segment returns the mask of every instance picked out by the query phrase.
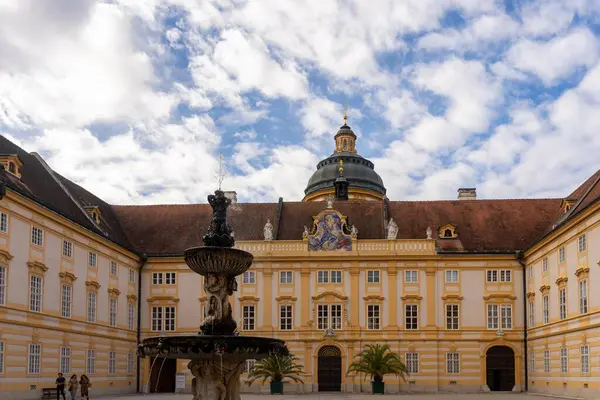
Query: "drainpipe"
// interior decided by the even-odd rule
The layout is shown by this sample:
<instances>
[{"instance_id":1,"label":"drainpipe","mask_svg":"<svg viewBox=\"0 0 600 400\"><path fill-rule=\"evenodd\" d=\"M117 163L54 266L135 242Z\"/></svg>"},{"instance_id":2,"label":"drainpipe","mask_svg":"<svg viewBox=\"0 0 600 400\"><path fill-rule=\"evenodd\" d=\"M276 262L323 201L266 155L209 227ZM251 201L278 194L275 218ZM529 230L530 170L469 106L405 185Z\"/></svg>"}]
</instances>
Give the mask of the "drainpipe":
<instances>
[{"instance_id":1,"label":"drainpipe","mask_svg":"<svg viewBox=\"0 0 600 400\"><path fill-rule=\"evenodd\" d=\"M527 306L527 276L526 265L523 259L523 252L519 250L515 254L518 262L523 268L523 278L522 282L523 300L523 306L524 328L524 362L525 382L524 388L526 393L528 390L528 342L527 344L528 336L527 329L528 329Z\"/></svg>"},{"instance_id":2,"label":"drainpipe","mask_svg":"<svg viewBox=\"0 0 600 400\"><path fill-rule=\"evenodd\" d=\"M142 286L141 283L142 274L142 270L147 261L147 256L144 252L141 256L141 260L140 265L138 269L138 288L137 321L137 326L136 339L138 347L141 342L141 290ZM136 380L136 393L140 393L140 361L141 359L139 355L137 357Z\"/></svg>"}]
</instances>

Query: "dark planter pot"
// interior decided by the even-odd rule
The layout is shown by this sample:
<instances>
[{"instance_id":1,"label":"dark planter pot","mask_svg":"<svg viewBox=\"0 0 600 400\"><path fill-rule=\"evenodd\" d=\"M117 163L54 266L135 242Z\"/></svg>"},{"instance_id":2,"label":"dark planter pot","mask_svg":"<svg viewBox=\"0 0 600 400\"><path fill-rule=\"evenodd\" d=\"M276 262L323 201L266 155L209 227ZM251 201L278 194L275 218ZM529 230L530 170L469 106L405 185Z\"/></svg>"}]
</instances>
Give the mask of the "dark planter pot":
<instances>
[{"instance_id":1,"label":"dark planter pot","mask_svg":"<svg viewBox=\"0 0 600 400\"><path fill-rule=\"evenodd\" d=\"M283 382L276 382L272 381L270 384L270 390L271 394L283 394Z\"/></svg>"},{"instance_id":2,"label":"dark planter pot","mask_svg":"<svg viewBox=\"0 0 600 400\"><path fill-rule=\"evenodd\" d=\"M372 393L375 394L384 394L385 387L385 383L381 381L382 382L373 381L372 384Z\"/></svg>"}]
</instances>

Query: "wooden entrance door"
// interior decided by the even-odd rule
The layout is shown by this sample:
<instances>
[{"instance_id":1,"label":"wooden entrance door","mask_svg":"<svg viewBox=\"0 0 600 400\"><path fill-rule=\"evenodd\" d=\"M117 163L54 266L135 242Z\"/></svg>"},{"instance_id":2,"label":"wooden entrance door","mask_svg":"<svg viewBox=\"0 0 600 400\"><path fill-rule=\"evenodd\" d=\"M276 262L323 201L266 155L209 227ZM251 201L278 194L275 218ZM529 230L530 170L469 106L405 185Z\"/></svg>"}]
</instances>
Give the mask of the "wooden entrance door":
<instances>
[{"instance_id":1,"label":"wooden entrance door","mask_svg":"<svg viewBox=\"0 0 600 400\"><path fill-rule=\"evenodd\" d=\"M341 391L341 352L338 347L332 346L325 346L320 349L318 356L318 379L319 391Z\"/></svg>"},{"instance_id":2,"label":"wooden entrance door","mask_svg":"<svg viewBox=\"0 0 600 400\"><path fill-rule=\"evenodd\" d=\"M513 350L509 347L505 346L496 346L489 349L486 355L486 382L491 391L512 391L515 384L515 359Z\"/></svg>"}]
</instances>

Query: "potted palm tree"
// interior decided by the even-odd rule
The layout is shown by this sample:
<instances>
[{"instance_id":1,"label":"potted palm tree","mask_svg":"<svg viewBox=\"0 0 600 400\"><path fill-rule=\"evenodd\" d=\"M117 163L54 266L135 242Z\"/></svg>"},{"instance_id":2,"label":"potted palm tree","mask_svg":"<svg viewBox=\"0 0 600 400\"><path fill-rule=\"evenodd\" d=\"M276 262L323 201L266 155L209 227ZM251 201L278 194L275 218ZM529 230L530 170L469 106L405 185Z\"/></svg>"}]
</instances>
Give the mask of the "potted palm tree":
<instances>
[{"instance_id":1,"label":"potted palm tree","mask_svg":"<svg viewBox=\"0 0 600 400\"><path fill-rule=\"evenodd\" d=\"M364 349L355 356L356 361L352 362L348 369L348 374L354 373L357 374L361 373L371 377L372 387L372 393L376 393L383 394L385 389L385 384L383 380L384 375L390 374L394 374L401 377L405 382L408 372L406 366L401 360L399 355L391 351L389 345L374 344L376 345L366 345Z\"/></svg>"},{"instance_id":2,"label":"potted palm tree","mask_svg":"<svg viewBox=\"0 0 600 400\"><path fill-rule=\"evenodd\" d=\"M270 378L270 390L271 394L279 393L283 395L283 389L284 379L289 379L295 382L304 383L299 376L303 371L303 367L297 363L298 358L293 355L289 355L271 354L270 356L262 360L256 362L253 368L249 373L246 382L249 386L256 380L262 378L262 384Z\"/></svg>"}]
</instances>

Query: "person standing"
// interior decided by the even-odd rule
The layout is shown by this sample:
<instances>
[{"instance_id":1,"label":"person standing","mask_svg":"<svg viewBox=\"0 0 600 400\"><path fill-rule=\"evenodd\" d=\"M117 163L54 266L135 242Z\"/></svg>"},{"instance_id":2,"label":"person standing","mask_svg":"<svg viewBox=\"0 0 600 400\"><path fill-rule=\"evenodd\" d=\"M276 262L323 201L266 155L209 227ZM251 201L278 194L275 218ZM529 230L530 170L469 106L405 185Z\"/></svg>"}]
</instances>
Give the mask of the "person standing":
<instances>
[{"instance_id":1,"label":"person standing","mask_svg":"<svg viewBox=\"0 0 600 400\"><path fill-rule=\"evenodd\" d=\"M78 383L77 375L73 374L70 379L69 382L69 386L68 390L69 390L71 396L71 400L76 400L76 396L79 384Z\"/></svg>"},{"instance_id":2,"label":"person standing","mask_svg":"<svg viewBox=\"0 0 600 400\"><path fill-rule=\"evenodd\" d=\"M60 400L60 394L62 394L63 398L63 400L66 400L65 391L64 392L66 378L65 380L62 373L58 373L58 377L55 382L57 389L57 400Z\"/></svg>"},{"instance_id":3,"label":"person standing","mask_svg":"<svg viewBox=\"0 0 600 400\"><path fill-rule=\"evenodd\" d=\"M84 374L82 374L79 382L81 386L81 398L83 399L85 398L89 400L89 394L88 390L91 383L89 378Z\"/></svg>"}]
</instances>

